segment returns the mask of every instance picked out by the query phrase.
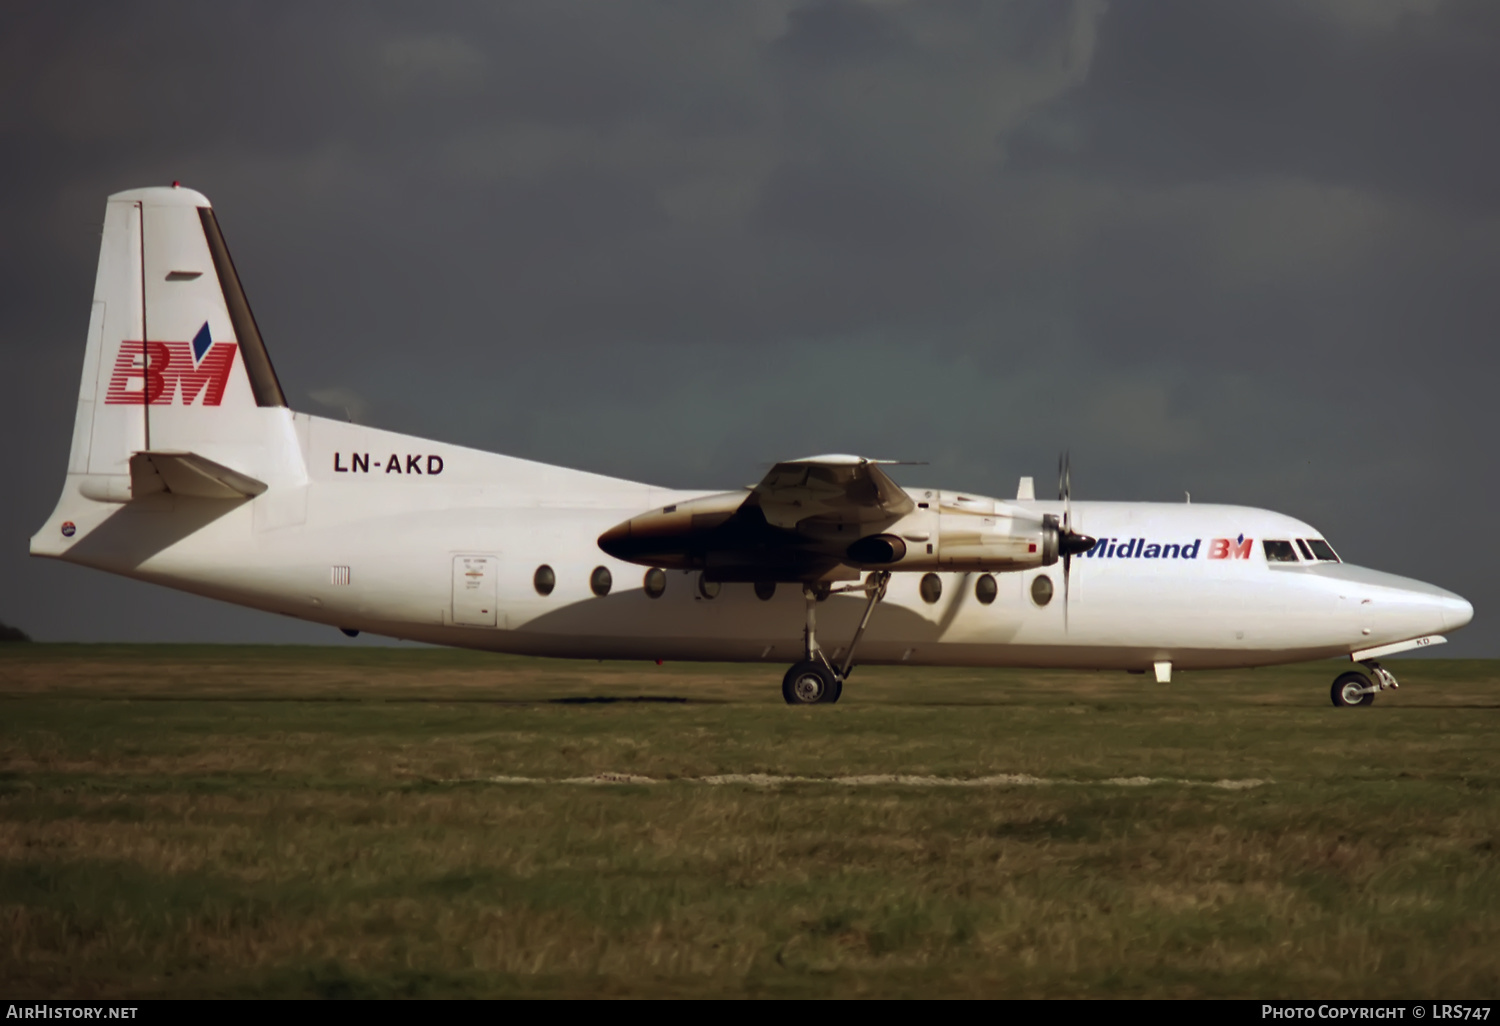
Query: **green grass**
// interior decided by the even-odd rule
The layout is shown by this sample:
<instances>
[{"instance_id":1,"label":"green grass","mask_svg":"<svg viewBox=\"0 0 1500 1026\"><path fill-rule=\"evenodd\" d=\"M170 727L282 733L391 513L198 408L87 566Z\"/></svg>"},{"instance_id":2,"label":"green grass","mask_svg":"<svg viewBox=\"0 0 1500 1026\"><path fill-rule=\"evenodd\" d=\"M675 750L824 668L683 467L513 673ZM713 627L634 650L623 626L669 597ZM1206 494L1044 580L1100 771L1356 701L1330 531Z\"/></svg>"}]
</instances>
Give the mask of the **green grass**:
<instances>
[{"instance_id":1,"label":"green grass","mask_svg":"<svg viewBox=\"0 0 1500 1026\"><path fill-rule=\"evenodd\" d=\"M0 989L15 996L480 996L511 995L1492 997L1500 987L1500 662L1419 660L1390 664L1405 686L1366 710L1334 710L1326 694L1340 664L1179 676L1171 686L1124 674L861 668L837 708L787 709L779 698L780 667L571 663L427 650L34 645L0 649ZM827 781L883 773L965 780L1012 773L1021 781L969 787ZM808 778L769 786L701 780L735 773ZM629 774L652 783L567 783L601 774Z\"/></svg>"}]
</instances>

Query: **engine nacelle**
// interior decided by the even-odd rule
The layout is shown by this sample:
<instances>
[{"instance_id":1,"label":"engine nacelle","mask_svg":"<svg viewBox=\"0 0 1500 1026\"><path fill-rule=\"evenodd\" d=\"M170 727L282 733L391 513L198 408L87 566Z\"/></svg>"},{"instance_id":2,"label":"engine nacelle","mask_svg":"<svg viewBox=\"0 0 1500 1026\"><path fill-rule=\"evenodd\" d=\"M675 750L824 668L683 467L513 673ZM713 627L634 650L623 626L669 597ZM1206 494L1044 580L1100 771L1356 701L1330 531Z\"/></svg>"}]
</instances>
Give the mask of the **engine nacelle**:
<instances>
[{"instance_id":1,"label":"engine nacelle","mask_svg":"<svg viewBox=\"0 0 1500 1026\"><path fill-rule=\"evenodd\" d=\"M1049 515L1041 518L1004 516L976 516L972 514L951 514L944 510L941 520L941 532L936 554L940 569L963 572L1012 571L1052 565L1058 561L1059 531L1057 519Z\"/></svg>"},{"instance_id":2,"label":"engine nacelle","mask_svg":"<svg viewBox=\"0 0 1500 1026\"><path fill-rule=\"evenodd\" d=\"M844 561L864 569L888 569L900 571L1005 572L1050 565L1059 559L1061 532L1056 516L1043 516L993 500L963 497L963 504L941 499L915 511L883 531L844 545Z\"/></svg>"},{"instance_id":3,"label":"engine nacelle","mask_svg":"<svg viewBox=\"0 0 1500 1026\"><path fill-rule=\"evenodd\" d=\"M734 522L736 513L746 498L746 491L736 491L684 501L642 513L606 531L599 539L599 546L611 555L626 561L670 569L704 568L709 551L722 551L740 544L750 544L754 540L744 538L745 530Z\"/></svg>"},{"instance_id":4,"label":"engine nacelle","mask_svg":"<svg viewBox=\"0 0 1500 1026\"><path fill-rule=\"evenodd\" d=\"M860 566L885 566L899 562L907 555L908 550L906 542L898 536L890 534L878 534L862 538L850 545L846 551L847 561Z\"/></svg>"}]
</instances>

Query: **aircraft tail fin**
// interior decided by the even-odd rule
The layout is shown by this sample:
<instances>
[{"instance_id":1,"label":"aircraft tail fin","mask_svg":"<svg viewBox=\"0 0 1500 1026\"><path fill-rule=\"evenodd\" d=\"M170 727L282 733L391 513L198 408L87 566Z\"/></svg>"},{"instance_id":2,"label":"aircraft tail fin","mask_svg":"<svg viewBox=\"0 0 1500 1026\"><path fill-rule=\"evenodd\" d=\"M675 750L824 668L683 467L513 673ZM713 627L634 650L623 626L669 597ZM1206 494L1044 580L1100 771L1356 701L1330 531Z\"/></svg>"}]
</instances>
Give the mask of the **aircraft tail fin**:
<instances>
[{"instance_id":1,"label":"aircraft tail fin","mask_svg":"<svg viewBox=\"0 0 1500 1026\"><path fill-rule=\"evenodd\" d=\"M247 498L267 489L265 482L306 476L289 408L209 200L200 193L176 185L120 192L108 198L63 503L71 509L80 501L122 503L157 492L202 498Z\"/></svg>"},{"instance_id":2,"label":"aircraft tail fin","mask_svg":"<svg viewBox=\"0 0 1500 1026\"><path fill-rule=\"evenodd\" d=\"M194 449L204 438L225 441L257 431L257 423L250 410L287 405L209 201L196 191L175 187L132 190L108 198L69 472L129 477L130 454L151 449Z\"/></svg>"}]
</instances>

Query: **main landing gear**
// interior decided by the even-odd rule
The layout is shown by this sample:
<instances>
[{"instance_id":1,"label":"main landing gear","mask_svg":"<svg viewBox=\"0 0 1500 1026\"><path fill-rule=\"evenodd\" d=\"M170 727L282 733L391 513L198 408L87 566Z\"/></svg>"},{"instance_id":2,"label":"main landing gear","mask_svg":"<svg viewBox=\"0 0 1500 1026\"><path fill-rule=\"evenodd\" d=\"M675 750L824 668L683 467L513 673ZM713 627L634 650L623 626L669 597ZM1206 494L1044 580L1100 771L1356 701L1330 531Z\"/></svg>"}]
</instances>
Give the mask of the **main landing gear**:
<instances>
[{"instance_id":1,"label":"main landing gear","mask_svg":"<svg viewBox=\"0 0 1500 1026\"><path fill-rule=\"evenodd\" d=\"M866 629L876 604L885 596L890 577L890 571L871 572L862 584L826 590L821 593L810 585L804 585L803 594L806 604L806 616L804 632L804 659L791 667L785 675L782 688L784 700L790 705L829 704L837 702L841 696L843 683L851 671L856 647ZM862 589L867 594L867 606L839 667L834 667L818 644L816 637L816 606L819 599L833 592L846 592Z\"/></svg>"},{"instance_id":2,"label":"main landing gear","mask_svg":"<svg viewBox=\"0 0 1500 1026\"><path fill-rule=\"evenodd\" d=\"M1336 707L1367 707L1372 704L1376 693L1383 690L1399 688L1399 684L1392 673L1373 660L1360 663L1367 669L1369 676L1364 673L1353 671L1340 675L1333 683L1331 690L1332 704Z\"/></svg>"}]
</instances>

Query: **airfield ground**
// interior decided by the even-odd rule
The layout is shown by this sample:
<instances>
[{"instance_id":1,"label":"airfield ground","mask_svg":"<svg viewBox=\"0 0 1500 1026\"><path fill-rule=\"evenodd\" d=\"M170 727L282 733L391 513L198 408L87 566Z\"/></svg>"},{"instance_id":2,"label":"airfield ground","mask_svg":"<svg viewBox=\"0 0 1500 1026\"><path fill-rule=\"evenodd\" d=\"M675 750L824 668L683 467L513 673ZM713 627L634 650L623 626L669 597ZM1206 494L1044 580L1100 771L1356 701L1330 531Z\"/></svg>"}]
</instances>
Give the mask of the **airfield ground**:
<instances>
[{"instance_id":1,"label":"airfield ground","mask_svg":"<svg viewBox=\"0 0 1500 1026\"><path fill-rule=\"evenodd\" d=\"M861 668L837 707L790 709L780 702L780 667L566 663L431 650L0 645L0 992L8 996L484 996L517 995L1495 997L1500 984L1500 662L1391 662L1405 686L1367 710L1334 710L1326 695L1339 664L1179 676L1170 686L1123 674Z\"/></svg>"}]
</instances>

